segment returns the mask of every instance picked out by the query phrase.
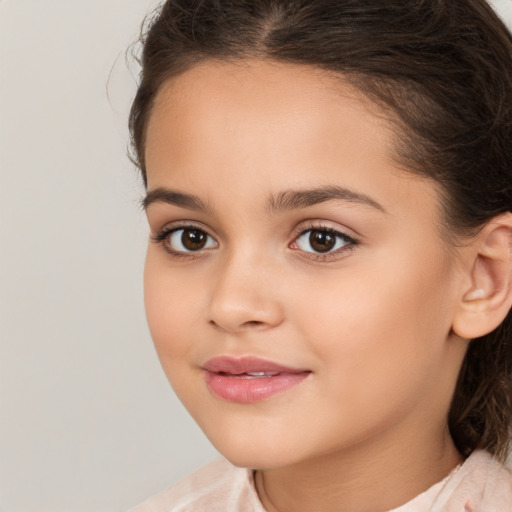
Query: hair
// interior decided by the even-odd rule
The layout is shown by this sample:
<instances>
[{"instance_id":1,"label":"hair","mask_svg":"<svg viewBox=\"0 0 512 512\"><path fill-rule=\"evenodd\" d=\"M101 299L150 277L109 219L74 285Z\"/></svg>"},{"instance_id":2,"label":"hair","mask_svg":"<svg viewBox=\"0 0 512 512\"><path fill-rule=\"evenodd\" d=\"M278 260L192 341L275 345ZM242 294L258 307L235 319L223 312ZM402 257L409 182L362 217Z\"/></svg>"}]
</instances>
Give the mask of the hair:
<instances>
[{"instance_id":1,"label":"hair","mask_svg":"<svg viewBox=\"0 0 512 512\"><path fill-rule=\"evenodd\" d=\"M443 225L455 240L473 234L493 217L512 210L512 35L485 0L259 0L167 0L143 28L140 83L131 109L129 122L132 139L132 158L139 168L146 187L145 133L155 97L164 82L205 61L213 59L235 62L246 59L263 58L281 62L309 65L330 72L352 85L379 107L396 126L396 159L406 170L433 179L439 186L443 211ZM492 333L471 341L459 375L448 419L451 434L460 454L467 456L476 449L485 449L504 461L510 447L512 422L512 314L510 310L504 322Z\"/></svg>"}]
</instances>

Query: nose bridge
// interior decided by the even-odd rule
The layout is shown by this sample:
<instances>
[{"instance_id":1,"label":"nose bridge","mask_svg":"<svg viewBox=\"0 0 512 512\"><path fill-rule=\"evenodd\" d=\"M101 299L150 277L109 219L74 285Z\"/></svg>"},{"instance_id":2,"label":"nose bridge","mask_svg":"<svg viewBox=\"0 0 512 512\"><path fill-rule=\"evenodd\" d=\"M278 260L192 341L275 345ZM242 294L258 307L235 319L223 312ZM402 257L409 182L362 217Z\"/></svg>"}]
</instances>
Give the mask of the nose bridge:
<instances>
[{"instance_id":1,"label":"nose bridge","mask_svg":"<svg viewBox=\"0 0 512 512\"><path fill-rule=\"evenodd\" d=\"M212 293L209 306L210 322L227 331L243 330L254 327L262 328L277 326L282 320L282 309L278 299L274 282L276 269L268 259L263 256L263 252L257 247L251 245L244 247L231 249L220 264L215 284Z\"/></svg>"}]
</instances>

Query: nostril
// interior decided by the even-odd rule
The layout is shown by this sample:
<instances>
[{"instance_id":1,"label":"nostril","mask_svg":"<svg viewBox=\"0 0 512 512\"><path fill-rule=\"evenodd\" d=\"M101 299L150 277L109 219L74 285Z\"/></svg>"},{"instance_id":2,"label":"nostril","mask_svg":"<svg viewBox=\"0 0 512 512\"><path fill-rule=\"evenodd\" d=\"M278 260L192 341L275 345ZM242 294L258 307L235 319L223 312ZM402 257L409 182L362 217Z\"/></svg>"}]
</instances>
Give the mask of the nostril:
<instances>
[{"instance_id":1,"label":"nostril","mask_svg":"<svg viewBox=\"0 0 512 512\"><path fill-rule=\"evenodd\" d=\"M265 327L266 323L262 321L247 321L240 324L235 328L232 326L228 328L231 330L243 330L260 329ZM224 329L227 327L222 325L224 324L215 321L213 319L209 321L210 325L220 329Z\"/></svg>"},{"instance_id":2,"label":"nostril","mask_svg":"<svg viewBox=\"0 0 512 512\"><path fill-rule=\"evenodd\" d=\"M259 327L264 325L264 322L258 321L248 321L244 323L243 326L248 327Z\"/></svg>"}]
</instances>

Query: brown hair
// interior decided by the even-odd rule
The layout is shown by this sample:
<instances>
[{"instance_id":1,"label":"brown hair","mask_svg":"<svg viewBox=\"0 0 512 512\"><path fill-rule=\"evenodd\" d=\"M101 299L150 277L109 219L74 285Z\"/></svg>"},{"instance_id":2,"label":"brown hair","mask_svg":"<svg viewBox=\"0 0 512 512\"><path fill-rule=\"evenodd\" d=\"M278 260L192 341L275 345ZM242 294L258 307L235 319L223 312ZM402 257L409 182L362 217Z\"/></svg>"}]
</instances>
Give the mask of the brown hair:
<instances>
[{"instance_id":1,"label":"brown hair","mask_svg":"<svg viewBox=\"0 0 512 512\"><path fill-rule=\"evenodd\" d=\"M143 44L141 81L129 115L134 157L146 184L144 150L146 128L156 94L164 82L207 59L237 60L257 57L310 65L339 74L382 108L397 126L397 160L410 171L428 176L438 183L442 192L445 229L454 237L470 234L496 215L512 210L512 36L485 0L264 0L168 0L149 22L142 37ZM504 459L510 446L512 418L512 315L510 311L504 322L493 332L471 342L460 373L449 416L450 431L459 451L466 456L479 447Z\"/></svg>"}]
</instances>

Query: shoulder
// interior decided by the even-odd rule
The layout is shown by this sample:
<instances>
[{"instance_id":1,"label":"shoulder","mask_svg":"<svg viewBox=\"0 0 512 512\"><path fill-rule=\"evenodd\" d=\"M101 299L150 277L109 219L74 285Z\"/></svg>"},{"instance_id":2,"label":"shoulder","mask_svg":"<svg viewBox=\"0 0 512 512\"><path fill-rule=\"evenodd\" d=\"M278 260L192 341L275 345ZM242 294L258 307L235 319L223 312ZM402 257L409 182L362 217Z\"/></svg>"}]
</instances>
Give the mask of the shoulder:
<instances>
[{"instance_id":1,"label":"shoulder","mask_svg":"<svg viewBox=\"0 0 512 512\"><path fill-rule=\"evenodd\" d=\"M129 512L185 512L201 510L207 510L211 512L263 512L253 485L252 474L250 470L236 467L223 458L211 463L165 490L157 494L133 509Z\"/></svg>"},{"instance_id":2,"label":"shoulder","mask_svg":"<svg viewBox=\"0 0 512 512\"><path fill-rule=\"evenodd\" d=\"M512 475L510 471L484 450L473 453L447 483L444 494L448 497L448 505L459 503L464 506L466 511L471 512L512 512ZM453 506L447 506L446 511L456 510Z\"/></svg>"},{"instance_id":3,"label":"shoulder","mask_svg":"<svg viewBox=\"0 0 512 512\"><path fill-rule=\"evenodd\" d=\"M512 512L512 474L500 463L485 451L476 451L460 466L452 471L447 477L409 502L389 512Z\"/></svg>"}]
</instances>

